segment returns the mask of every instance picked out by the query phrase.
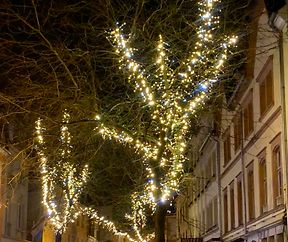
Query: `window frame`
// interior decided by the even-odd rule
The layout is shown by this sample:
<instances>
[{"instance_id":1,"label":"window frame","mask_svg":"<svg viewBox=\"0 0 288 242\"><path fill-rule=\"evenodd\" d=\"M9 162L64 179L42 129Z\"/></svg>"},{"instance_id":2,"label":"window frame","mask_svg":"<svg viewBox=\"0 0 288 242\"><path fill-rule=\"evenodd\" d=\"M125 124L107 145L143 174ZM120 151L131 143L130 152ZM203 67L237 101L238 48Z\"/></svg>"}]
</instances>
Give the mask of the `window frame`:
<instances>
[{"instance_id":1,"label":"window frame","mask_svg":"<svg viewBox=\"0 0 288 242\"><path fill-rule=\"evenodd\" d=\"M281 133L279 133L270 141L271 147L271 151L272 171L272 175L273 195L273 206L275 207L279 206L283 204L283 174L281 145ZM279 202L276 201L279 200Z\"/></svg>"},{"instance_id":2,"label":"window frame","mask_svg":"<svg viewBox=\"0 0 288 242\"><path fill-rule=\"evenodd\" d=\"M259 183L259 197L260 213L262 214L266 212L267 212L268 198L267 193L268 189L267 170L267 162L266 151L266 147L257 155L259 168L258 170L259 174L258 173ZM264 208L265 206L265 210Z\"/></svg>"},{"instance_id":3,"label":"window frame","mask_svg":"<svg viewBox=\"0 0 288 242\"><path fill-rule=\"evenodd\" d=\"M247 196L248 200L248 215L249 221L255 219L255 198L254 194L255 190L255 186L254 175L255 177L254 170L254 160L253 160L247 165L246 169L247 179L247 188L248 186L247 192L248 192ZM252 176L250 175L252 172ZM252 184L249 183L252 182Z\"/></svg>"},{"instance_id":4,"label":"window frame","mask_svg":"<svg viewBox=\"0 0 288 242\"><path fill-rule=\"evenodd\" d=\"M243 176L241 171L237 176L237 204L238 222L238 226L240 226L244 224L243 217L243 185Z\"/></svg>"}]
</instances>

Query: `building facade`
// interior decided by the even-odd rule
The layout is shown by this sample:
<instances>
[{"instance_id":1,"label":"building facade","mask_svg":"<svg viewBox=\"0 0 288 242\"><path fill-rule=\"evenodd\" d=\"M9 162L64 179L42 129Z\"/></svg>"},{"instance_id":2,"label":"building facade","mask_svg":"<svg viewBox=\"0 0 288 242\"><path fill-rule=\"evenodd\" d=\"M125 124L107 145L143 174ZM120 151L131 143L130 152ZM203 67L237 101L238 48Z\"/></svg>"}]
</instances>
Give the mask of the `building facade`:
<instances>
[{"instance_id":1,"label":"building facade","mask_svg":"<svg viewBox=\"0 0 288 242\"><path fill-rule=\"evenodd\" d=\"M266 11L264 3L260 1L255 9L255 23L251 23L257 31L250 36L247 71L246 75L241 80L230 100L226 100L226 108L222 110L221 119L221 129L218 135L206 133L206 139L200 139L202 146L198 151L198 155L191 174L191 178L186 195L178 199L177 214L179 230L178 241L219 241L278 242L287 241L288 236L287 227L287 122L288 114L287 110L288 54L287 27L277 31L280 22L281 28L284 18L287 23L287 6L282 7L278 14L279 19L273 17L274 25L271 21L271 13Z\"/></svg>"},{"instance_id":2,"label":"building facade","mask_svg":"<svg viewBox=\"0 0 288 242\"><path fill-rule=\"evenodd\" d=\"M13 146L9 145L4 148L0 148L0 161L1 169L0 175L1 179L0 202L1 200L0 215L0 223L1 241L8 242L25 241L27 237L27 217L28 195L28 180L22 174L26 172L22 167L23 162L23 158Z\"/></svg>"}]
</instances>

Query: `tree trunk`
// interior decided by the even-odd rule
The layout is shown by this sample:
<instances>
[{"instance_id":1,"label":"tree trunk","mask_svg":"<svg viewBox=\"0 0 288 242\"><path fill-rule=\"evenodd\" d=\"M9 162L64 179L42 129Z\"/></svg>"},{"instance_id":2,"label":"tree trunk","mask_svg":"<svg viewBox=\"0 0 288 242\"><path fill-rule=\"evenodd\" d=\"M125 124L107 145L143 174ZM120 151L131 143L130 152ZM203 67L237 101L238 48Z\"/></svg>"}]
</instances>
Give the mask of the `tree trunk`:
<instances>
[{"instance_id":1,"label":"tree trunk","mask_svg":"<svg viewBox=\"0 0 288 242\"><path fill-rule=\"evenodd\" d=\"M55 242L61 242L62 240L62 233L58 232L57 231L55 238Z\"/></svg>"},{"instance_id":2,"label":"tree trunk","mask_svg":"<svg viewBox=\"0 0 288 242\"><path fill-rule=\"evenodd\" d=\"M165 220L167 209L167 205L163 203L159 202L157 205L155 213L155 238L154 242L165 242Z\"/></svg>"}]
</instances>

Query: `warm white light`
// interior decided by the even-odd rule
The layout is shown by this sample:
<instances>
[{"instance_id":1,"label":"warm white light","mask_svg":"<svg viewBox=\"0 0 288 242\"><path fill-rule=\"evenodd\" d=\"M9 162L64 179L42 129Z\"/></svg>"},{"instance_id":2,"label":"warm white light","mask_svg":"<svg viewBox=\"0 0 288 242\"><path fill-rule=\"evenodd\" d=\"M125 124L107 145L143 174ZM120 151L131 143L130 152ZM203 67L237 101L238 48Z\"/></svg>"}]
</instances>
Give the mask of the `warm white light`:
<instances>
[{"instance_id":1,"label":"warm white light","mask_svg":"<svg viewBox=\"0 0 288 242\"><path fill-rule=\"evenodd\" d=\"M151 107L150 111L151 117L158 125L152 140L146 139L136 131L127 132L118 128L104 126L102 123L99 127L99 132L105 137L127 143L136 149L144 158L144 162L147 167L148 174L147 181L150 181L155 175L155 163L150 161L159 161L159 167L163 168L164 177L157 177L160 181L157 185L149 182L146 188L147 197L154 201L169 198L172 191L177 191L179 182L183 171L183 162L186 161L185 155L186 144L185 137L190 127L190 118L195 112L199 105L203 105L212 86L217 81L224 64L227 58L227 50L229 46L236 43L238 37L223 38L224 42L213 41L213 32L218 29L219 17L214 15L214 9L219 0L204 0L199 2L199 7L201 23L197 27L197 34L198 38L195 43L195 47L191 52L188 59L184 61L182 65L175 70L170 69L164 41L160 34L156 47L157 53L155 59L155 64L156 69L155 73L147 72L144 66L137 62L133 57L134 56L129 39L125 37L120 26L111 32L111 38L115 47L115 51L120 57L119 63L121 67L128 76L129 81L134 84L136 92L139 92L144 101ZM157 134L165 134L163 138ZM161 158L158 157L161 150ZM156 194L162 194L157 198ZM205 66L205 72L202 71Z\"/></svg>"},{"instance_id":2,"label":"warm white light","mask_svg":"<svg viewBox=\"0 0 288 242\"><path fill-rule=\"evenodd\" d=\"M145 223L146 219L143 207L147 205L153 210L159 201L166 202L178 188L183 172L183 163L188 160L185 156L186 146L186 136L191 126L190 120L195 113L198 107L204 104L215 82L217 82L228 57L228 49L238 41L236 36L229 37L221 36L222 41L215 41L214 31L218 29L219 17L215 15L215 5L221 0L203 0L198 3L200 15L196 24L195 46L188 54L188 58L178 65L176 69L171 68L169 57L174 54L166 50L169 46L164 42L164 38L160 35L158 41L155 45L156 51L153 67L148 70L135 59L134 51L128 37L122 33L121 27L116 27L111 33L111 39L115 48L115 52L119 57L119 67L127 76L139 98L143 101L146 113L151 115L153 131L148 130L149 134L139 132L137 128L128 131L125 127L114 127L112 122L103 122L99 113L92 118L99 124L95 129L106 139L114 139L121 143L127 144L134 148L141 155L147 174L147 183L143 189L143 194L136 193L132 195L132 214L126 216L131 220L138 241L148 241L151 236L145 237L140 233ZM47 161L44 149L38 149L38 155L42 165L43 204L49 211L51 219L59 228L70 220L70 209L65 203L64 215L58 212L58 206L52 206L51 202L55 201L54 195L50 193L54 181L51 175L51 169L47 165ZM85 213L96 220L115 234L123 234L116 229L115 225L104 218L99 216L95 210L87 208L83 209L77 208L81 211L73 214ZM67 192L84 185L79 181L75 182L75 171L69 164L65 164L63 178L68 179ZM61 141L66 143L66 148L61 151L60 156L62 160L71 154L71 138L68 127L65 122L61 129ZM43 133L39 123L36 123L37 141L40 147L44 145ZM158 177L156 169L160 169L162 175ZM69 120L69 114L65 113L64 118ZM78 197L72 202L76 206ZM125 234L129 239L133 241L131 237ZM85 176L84 182L88 179Z\"/></svg>"},{"instance_id":3,"label":"warm white light","mask_svg":"<svg viewBox=\"0 0 288 242\"><path fill-rule=\"evenodd\" d=\"M64 112L63 117L63 124L60 129L60 137L61 147L59 153L59 162L54 162L54 166L47 163L48 160L46 156L46 149L43 136L44 129L42 125L42 120L38 119L35 124L36 142L36 148L39 159L41 163L42 183L42 202L46 210L49 217L49 221L54 227L56 231L61 233L65 231L69 223L75 221L79 215L78 210L80 205L78 200L84 184L87 180L88 172L88 166L86 165L79 176L76 168L69 160L72 148L71 141L71 136L67 124L69 122L70 116L67 112ZM61 198L57 197L57 190L62 189L64 194ZM59 182L63 184L63 187L59 187ZM56 201L61 201L61 204L56 204Z\"/></svg>"}]
</instances>

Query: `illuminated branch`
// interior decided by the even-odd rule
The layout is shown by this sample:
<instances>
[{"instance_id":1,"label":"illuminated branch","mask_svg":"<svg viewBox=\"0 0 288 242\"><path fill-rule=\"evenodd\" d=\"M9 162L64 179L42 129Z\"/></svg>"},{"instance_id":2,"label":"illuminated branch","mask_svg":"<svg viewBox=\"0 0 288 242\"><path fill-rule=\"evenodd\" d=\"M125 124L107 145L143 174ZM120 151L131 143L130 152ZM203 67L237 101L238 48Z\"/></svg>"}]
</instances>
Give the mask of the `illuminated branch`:
<instances>
[{"instance_id":1,"label":"illuminated branch","mask_svg":"<svg viewBox=\"0 0 288 242\"><path fill-rule=\"evenodd\" d=\"M47 158L45 154L45 146L43 134L45 130L42 125L42 120L38 119L35 124L35 128L36 138L35 138L37 154L41 163L42 185L43 204L46 210L49 221L53 226L56 232L64 233L69 223L73 223L81 215L86 215L115 235L125 237L130 241L134 242L138 241L145 242L149 241L140 236L139 231L137 232L138 240L133 239L128 233L123 233L117 229L114 223L98 215L97 211L91 208L82 206L79 202L79 197L83 188L83 185L87 182L88 174L88 165L85 166L81 174L77 176L77 168L71 163L70 158L73 147L71 144L71 138L72 138L67 125L69 123L70 115L66 112L63 113L63 124L61 128L60 138L61 146L59 155L61 160L53 164L48 165ZM63 189L64 198L57 197L57 189ZM107 130L106 135L115 135L115 130L112 132ZM136 223L132 227L137 228ZM152 238L151 234L147 239ZM58 186L59 182L63 185ZM137 222L135 219L133 222Z\"/></svg>"},{"instance_id":2,"label":"illuminated branch","mask_svg":"<svg viewBox=\"0 0 288 242\"><path fill-rule=\"evenodd\" d=\"M124 66L128 73L128 80L136 82L136 91L140 92L144 98L144 101L150 105L148 111L151 115L151 117L157 124L153 130L156 142L152 142L144 138L138 143L126 132L118 132L113 129L108 129L103 126L101 132L110 138L126 143L133 144L136 150L143 154L144 162L147 166L148 173L146 191L152 201L155 202L168 199L173 191L177 191L183 171L183 164L186 160L184 153L186 146L186 142L185 138L190 127L190 119L194 114L199 106L203 105L212 89L214 83L218 81L220 75L227 58L228 49L236 43L237 37L222 37L215 42L213 33L218 30L219 18L215 6L221 0L203 0L198 2L199 10L199 19L197 23L196 34L196 40L194 48L187 59L178 67L174 70L169 67L169 62L166 49L166 45L161 34L157 46L157 56L154 65L156 69L146 74L144 67L138 63L135 59L132 47L122 32L121 28L117 27L111 34L116 53L120 58L119 62L122 69ZM140 136L143 134L138 134L135 136Z\"/></svg>"},{"instance_id":3,"label":"illuminated branch","mask_svg":"<svg viewBox=\"0 0 288 242\"><path fill-rule=\"evenodd\" d=\"M97 223L104 228L105 228L113 234L118 236L125 237L130 241L135 242L139 242L139 240L136 240L132 238L129 234L124 232L120 232L116 227L114 223L104 218L106 217L102 216L99 216L97 211L95 209L86 207L81 209L81 213L84 215L86 215L92 219ZM147 242L147 241L143 239L141 240L140 238L140 242Z\"/></svg>"},{"instance_id":4,"label":"illuminated branch","mask_svg":"<svg viewBox=\"0 0 288 242\"><path fill-rule=\"evenodd\" d=\"M61 133L60 138L61 146L59 156L60 160L52 164L48 164L48 159L45 153L45 145L43 135L44 128L42 126L42 121L38 119L35 126L36 132L36 146L37 154L41 163L42 185L43 204L46 210L50 223L54 226L55 230L61 233L65 231L68 224L74 222L80 214L78 211L79 203L79 197L83 188L83 185L86 183L88 175L88 166L86 165L80 174L78 170L69 160L71 155L72 148L71 141L71 136L67 126L70 116L66 111L63 115L63 124L61 127ZM64 195L63 197L59 197L58 193L59 189L63 191Z\"/></svg>"},{"instance_id":5,"label":"illuminated branch","mask_svg":"<svg viewBox=\"0 0 288 242\"><path fill-rule=\"evenodd\" d=\"M143 238L141 232L146 225L147 219L145 213L145 206L149 206L151 210L152 208L155 212L156 204L150 201L152 200L148 197L147 197L145 193L142 193L134 192L131 197L132 201L132 214L130 215L126 214L126 218L130 220L132 222L134 231L135 231L136 235L140 241L149 241L155 236L154 234L150 234L145 237L147 238Z\"/></svg>"},{"instance_id":6,"label":"illuminated branch","mask_svg":"<svg viewBox=\"0 0 288 242\"><path fill-rule=\"evenodd\" d=\"M116 28L115 30L111 32L112 37L115 43L116 53L120 55L121 55L121 57L119 61L120 63L120 67L125 66L129 74L129 79L130 81L135 80L135 90L139 91L145 102L146 102L150 105L154 105L155 103L155 99L152 93L151 88L146 78L146 76L144 68L134 60L133 59L133 49L129 46L129 42L124 36L121 32L121 28Z\"/></svg>"},{"instance_id":7,"label":"illuminated branch","mask_svg":"<svg viewBox=\"0 0 288 242\"><path fill-rule=\"evenodd\" d=\"M199 3L200 21L197 31L197 38L194 49L180 67L174 70L169 67L166 46L161 35L156 47L157 55L152 73L147 73L144 67L135 60L134 54L128 38L126 38L119 27L110 33L115 48L116 54L120 56L119 62L120 66L128 75L129 82L135 84L135 92L139 92L145 105L149 105L148 111L154 123L152 134L153 140L149 139L141 133L112 126L108 126L101 120L99 114L96 118L99 123L98 130L102 137L115 140L133 147L137 152L143 156L143 160L147 173L147 181L143 193L132 196L132 215L128 216L132 222L138 241L147 241L141 233L146 220L143 207L147 205L155 209L157 202L168 200L174 192L178 190L180 180L183 174L183 163L188 160L185 156L186 144L186 135L191 127L190 120L199 106L203 105L212 89L214 83L218 81L227 57L228 49L236 43L237 37L224 37L219 41L213 41L213 32L218 28L219 16L214 16L215 10L215 5L220 0L204 0ZM58 229L64 228L68 222L75 220L80 213L87 214L115 234L129 236L118 231L114 224L97 215L96 210L81 207L78 202L80 192L74 192L81 190L87 175L86 170L80 178L75 175L76 171L75 167L68 162L72 147L70 143L71 138L67 125L70 116L65 112L63 119L63 124L61 128L61 135L60 166L63 170L61 178L63 183L63 190L65 194L63 204L63 210L60 211L59 206L55 204L56 195L49 192L56 189L54 183L55 177L51 177L50 172L52 171L57 173L57 169L48 167L44 153L42 131L40 125L36 124L36 133L40 133L37 138L39 144L38 155L42 162L43 186L43 202L50 214L51 220Z\"/></svg>"}]
</instances>

